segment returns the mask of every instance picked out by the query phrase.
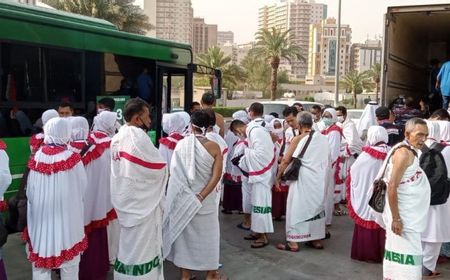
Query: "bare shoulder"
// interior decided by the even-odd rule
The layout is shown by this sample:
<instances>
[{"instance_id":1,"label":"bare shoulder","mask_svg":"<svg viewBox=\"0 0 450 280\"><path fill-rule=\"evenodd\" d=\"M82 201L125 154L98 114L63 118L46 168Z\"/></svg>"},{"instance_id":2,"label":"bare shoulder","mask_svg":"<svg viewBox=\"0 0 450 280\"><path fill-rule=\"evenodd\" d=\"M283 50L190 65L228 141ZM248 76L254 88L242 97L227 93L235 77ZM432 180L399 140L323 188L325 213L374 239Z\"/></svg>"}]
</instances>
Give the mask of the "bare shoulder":
<instances>
[{"instance_id":1,"label":"bare shoulder","mask_svg":"<svg viewBox=\"0 0 450 280\"><path fill-rule=\"evenodd\" d=\"M405 147L400 147L394 152L393 159L393 163L400 164L405 164L410 165L412 162L414 158L414 155L412 151Z\"/></svg>"},{"instance_id":2,"label":"bare shoulder","mask_svg":"<svg viewBox=\"0 0 450 280\"><path fill-rule=\"evenodd\" d=\"M222 115L219 113L215 112L216 118L219 118L223 120L224 119L223 115Z\"/></svg>"},{"instance_id":3,"label":"bare shoulder","mask_svg":"<svg viewBox=\"0 0 450 280\"><path fill-rule=\"evenodd\" d=\"M216 142L210 140L203 142L204 147L207 149L210 154L214 156L218 154L221 154L220 147Z\"/></svg>"}]
</instances>

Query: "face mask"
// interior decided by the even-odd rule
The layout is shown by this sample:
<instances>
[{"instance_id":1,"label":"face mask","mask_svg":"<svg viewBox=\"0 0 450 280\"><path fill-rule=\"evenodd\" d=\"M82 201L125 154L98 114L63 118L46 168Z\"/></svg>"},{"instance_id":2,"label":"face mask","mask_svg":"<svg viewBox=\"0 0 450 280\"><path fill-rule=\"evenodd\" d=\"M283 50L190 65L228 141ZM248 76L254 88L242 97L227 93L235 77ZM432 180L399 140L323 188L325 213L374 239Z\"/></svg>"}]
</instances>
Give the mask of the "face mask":
<instances>
[{"instance_id":1,"label":"face mask","mask_svg":"<svg viewBox=\"0 0 450 280\"><path fill-rule=\"evenodd\" d=\"M345 120L343 116L338 116L337 118L338 122L343 123Z\"/></svg>"},{"instance_id":2,"label":"face mask","mask_svg":"<svg viewBox=\"0 0 450 280\"><path fill-rule=\"evenodd\" d=\"M328 127L334 124L335 123L332 119L328 118L323 118L322 120L326 127Z\"/></svg>"},{"instance_id":3,"label":"face mask","mask_svg":"<svg viewBox=\"0 0 450 280\"><path fill-rule=\"evenodd\" d=\"M99 114L104 111L107 111L104 109L99 108L97 111L97 114Z\"/></svg>"},{"instance_id":4,"label":"face mask","mask_svg":"<svg viewBox=\"0 0 450 280\"><path fill-rule=\"evenodd\" d=\"M272 133L276 135L279 139L282 139L283 137L283 128L278 128L280 129L272 129Z\"/></svg>"},{"instance_id":5,"label":"face mask","mask_svg":"<svg viewBox=\"0 0 450 280\"><path fill-rule=\"evenodd\" d=\"M143 120L139 117L140 121L141 119L142 125L138 126L146 132L149 132L147 131L151 128L147 126Z\"/></svg>"}]
</instances>

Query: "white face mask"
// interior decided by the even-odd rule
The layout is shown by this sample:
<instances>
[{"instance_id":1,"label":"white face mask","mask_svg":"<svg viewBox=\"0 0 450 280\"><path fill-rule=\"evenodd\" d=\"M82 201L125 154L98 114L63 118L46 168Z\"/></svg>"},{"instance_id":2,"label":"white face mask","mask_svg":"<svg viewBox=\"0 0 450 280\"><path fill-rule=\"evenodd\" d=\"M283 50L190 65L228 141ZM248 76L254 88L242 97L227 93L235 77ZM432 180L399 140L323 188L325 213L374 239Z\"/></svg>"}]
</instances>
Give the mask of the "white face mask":
<instances>
[{"instance_id":1,"label":"white face mask","mask_svg":"<svg viewBox=\"0 0 450 280\"><path fill-rule=\"evenodd\" d=\"M283 128L278 128L280 129L272 129L272 133L278 137L280 139L284 138L283 137Z\"/></svg>"},{"instance_id":2,"label":"white face mask","mask_svg":"<svg viewBox=\"0 0 450 280\"><path fill-rule=\"evenodd\" d=\"M345 120L343 116L337 116L337 118L338 122L343 123Z\"/></svg>"}]
</instances>

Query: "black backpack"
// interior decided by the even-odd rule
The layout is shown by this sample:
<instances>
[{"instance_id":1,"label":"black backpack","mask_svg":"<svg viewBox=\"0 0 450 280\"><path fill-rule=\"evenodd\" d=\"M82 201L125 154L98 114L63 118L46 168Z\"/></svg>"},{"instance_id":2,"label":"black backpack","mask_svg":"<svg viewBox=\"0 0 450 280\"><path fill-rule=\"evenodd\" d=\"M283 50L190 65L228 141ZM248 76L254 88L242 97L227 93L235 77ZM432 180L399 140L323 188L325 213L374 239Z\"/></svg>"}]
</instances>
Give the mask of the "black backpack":
<instances>
[{"instance_id":1,"label":"black backpack","mask_svg":"<svg viewBox=\"0 0 450 280\"><path fill-rule=\"evenodd\" d=\"M448 176L447 170L444 158L440 152L446 147L443 145L438 143L434 143L429 149L425 144L422 150L422 154L420 158L420 166L424 171L428 178L431 188L431 198L430 205L440 205L446 203L449 196L450 190L450 180Z\"/></svg>"}]
</instances>

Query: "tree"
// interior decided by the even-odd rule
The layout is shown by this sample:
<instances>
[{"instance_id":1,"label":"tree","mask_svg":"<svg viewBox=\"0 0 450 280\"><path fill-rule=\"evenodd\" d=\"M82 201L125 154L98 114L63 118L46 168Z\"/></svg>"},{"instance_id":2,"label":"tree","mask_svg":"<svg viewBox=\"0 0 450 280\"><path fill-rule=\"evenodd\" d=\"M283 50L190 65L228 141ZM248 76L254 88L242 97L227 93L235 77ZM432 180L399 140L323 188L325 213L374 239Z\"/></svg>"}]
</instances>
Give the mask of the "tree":
<instances>
[{"instance_id":1,"label":"tree","mask_svg":"<svg viewBox=\"0 0 450 280\"><path fill-rule=\"evenodd\" d=\"M116 25L119 30L132 33L143 34L154 27L148 22L148 18L140 7L134 4L134 0L117 0L113 1L97 0L41 0L46 4L50 5L56 9L69 12L106 20Z\"/></svg>"},{"instance_id":2,"label":"tree","mask_svg":"<svg viewBox=\"0 0 450 280\"><path fill-rule=\"evenodd\" d=\"M376 100L378 103L378 96L380 87L381 75L381 64L379 63L375 63L371 68L368 72L369 74L376 86L375 90L376 92Z\"/></svg>"},{"instance_id":3,"label":"tree","mask_svg":"<svg viewBox=\"0 0 450 280\"><path fill-rule=\"evenodd\" d=\"M221 70L222 74L222 81L223 86L227 88L232 90L237 83L237 76L242 72L238 65L230 64L232 58L228 56L217 46L213 46L209 47L206 53L200 54L197 57L197 62L202 65L212 68ZM212 83L212 76L209 81Z\"/></svg>"},{"instance_id":4,"label":"tree","mask_svg":"<svg viewBox=\"0 0 450 280\"><path fill-rule=\"evenodd\" d=\"M365 71L365 72L360 73L357 71L351 71L345 75L341 81L341 84L345 87L347 91L351 92L353 95L353 102L355 109L357 105L357 94L358 94L362 93L364 89L370 89L372 85L371 86L372 81L369 72Z\"/></svg>"},{"instance_id":5,"label":"tree","mask_svg":"<svg viewBox=\"0 0 450 280\"><path fill-rule=\"evenodd\" d=\"M270 84L271 70L270 66L266 62L266 61L255 55L253 51L250 51L246 57L242 60L241 65L245 72L245 88L248 89L262 91L265 96L270 90Z\"/></svg>"},{"instance_id":6,"label":"tree","mask_svg":"<svg viewBox=\"0 0 450 280\"><path fill-rule=\"evenodd\" d=\"M257 43L254 49L254 53L257 57L261 57L268 61L271 67L271 100L275 100L276 96L278 83L277 80L279 67L281 59L284 59L291 62L291 60L296 58L305 61L301 54L301 50L298 46L291 44L293 38L290 34L290 30L283 31L276 28L271 29L264 29L258 32L256 38Z\"/></svg>"}]
</instances>

